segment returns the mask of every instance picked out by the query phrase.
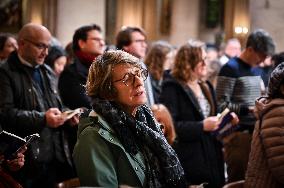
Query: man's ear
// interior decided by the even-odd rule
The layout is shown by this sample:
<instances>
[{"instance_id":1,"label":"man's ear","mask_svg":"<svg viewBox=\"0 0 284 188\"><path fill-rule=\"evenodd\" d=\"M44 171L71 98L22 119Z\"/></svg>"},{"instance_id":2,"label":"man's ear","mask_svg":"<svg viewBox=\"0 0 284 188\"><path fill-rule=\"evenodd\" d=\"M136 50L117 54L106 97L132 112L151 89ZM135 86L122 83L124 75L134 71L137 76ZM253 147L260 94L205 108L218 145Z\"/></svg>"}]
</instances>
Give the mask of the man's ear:
<instances>
[{"instance_id":1,"label":"man's ear","mask_svg":"<svg viewBox=\"0 0 284 188\"><path fill-rule=\"evenodd\" d=\"M128 52L129 51L129 47L128 46L124 46L122 49L123 51Z\"/></svg>"},{"instance_id":2,"label":"man's ear","mask_svg":"<svg viewBox=\"0 0 284 188\"><path fill-rule=\"evenodd\" d=\"M85 41L81 39L78 40L78 44L80 48L80 49L84 49L85 47L86 41Z\"/></svg>"}]
</instances>

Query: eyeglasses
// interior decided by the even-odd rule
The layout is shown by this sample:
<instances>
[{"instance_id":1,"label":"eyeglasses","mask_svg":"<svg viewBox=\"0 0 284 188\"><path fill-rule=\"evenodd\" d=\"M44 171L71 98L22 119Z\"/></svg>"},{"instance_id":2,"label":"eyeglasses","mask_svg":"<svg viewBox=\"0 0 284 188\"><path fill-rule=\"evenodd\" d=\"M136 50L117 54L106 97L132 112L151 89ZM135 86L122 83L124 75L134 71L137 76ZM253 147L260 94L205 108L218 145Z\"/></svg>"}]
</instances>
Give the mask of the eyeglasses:
<instances>
[{"instance_id":1,"label":"eyeglasses","mask_svg":"<svg viewBox=\"0 0 284 188\"><path fill-rule=\"evenodd\" d=\"M139 39L141 40L138 39L133 41L133 42L140 43L146 43L146 40L144 39Z\"/></svg>"},{"instance_id":2,"label":"eyeglasses","mask_svg":"<svg viewBox=\"0 0 284 188\"><path fill-rule=\"evenodd\" d=\"M126 73L123 78L118 80L114 81L114 83L117 82L121 81L127 86L134 85L136 76L139 78L142 78L144 82L147 79L148 75L148 71L145 69L139 69L141 70L137 70L134 74L132 73Z\"/></svg>"},{"instance_id":3,"label":"eyeglasses","mask_svg":"<svg viewBox=\"0 0 284 188\"><path fill-rule=\"evenodd\" d=\"M43 51L50 48L50 45L48 45L41 43L37 43L32 41L28 39L22 39L32 44L37 48L42 51Z\"/></svg>"}]
</instances>

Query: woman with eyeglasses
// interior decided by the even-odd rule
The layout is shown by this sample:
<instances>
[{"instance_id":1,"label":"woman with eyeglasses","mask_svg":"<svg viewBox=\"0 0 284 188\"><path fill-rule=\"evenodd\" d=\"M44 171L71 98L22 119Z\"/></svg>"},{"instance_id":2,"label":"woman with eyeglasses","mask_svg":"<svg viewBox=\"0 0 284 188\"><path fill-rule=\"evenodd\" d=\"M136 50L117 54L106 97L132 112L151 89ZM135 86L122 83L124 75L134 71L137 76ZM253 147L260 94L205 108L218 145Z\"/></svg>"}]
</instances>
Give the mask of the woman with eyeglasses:
<instances>
[{"instance_id":1,"label":"woman with eyeglasses","mask_svg":"<svg viewBox=\"0 0 284 188\"><path fill-rule=\"evenodd\" d=\"M135 187L186 187L183 176L183 170L177 157L174 151L169 145L151 111L145 104L147 100L145 92L144 83L148 75L147 70L143 69L139 59L125 52L119 51L109 51L98 57L93 63L90 68L86 85L87 94L91 97L93 110L85 117L81 119L78 131L78 136L73 155L74 160L81 186L110 187L118 187L124 185Z\"/></svg>"},{"instance_id":2,"label":"woman with eyeglasses","mask_svg":"<svg viewBox=\"0 0 284 188\"><path fill-rule=\"evenodd\" d=\"M222 187L225 181L224 176L224 166L221 143L212 135L212 132L218 128L219 120L217 116L216 117L217 112L215 96L213 86L207 81L203 81L203 80L207 73L205 61L206 58L205 45L200 41L191 40L179 48L176 55L173 69L169 75L164 80L162 85L161 102L167 106L172 115L177 136L177 141L173 146L177 153L185 173L186 180L192 184L198 185L204 183L206 184L205 187Z\"/></svg>"}]
</instances>

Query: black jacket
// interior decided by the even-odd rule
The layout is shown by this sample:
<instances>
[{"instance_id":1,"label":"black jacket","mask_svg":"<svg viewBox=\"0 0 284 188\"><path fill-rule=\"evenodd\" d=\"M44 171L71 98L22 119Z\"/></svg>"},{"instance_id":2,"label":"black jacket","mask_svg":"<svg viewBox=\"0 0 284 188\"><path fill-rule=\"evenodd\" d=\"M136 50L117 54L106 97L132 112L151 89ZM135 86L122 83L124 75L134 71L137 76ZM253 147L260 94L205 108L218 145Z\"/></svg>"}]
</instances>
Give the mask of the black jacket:
<instances>
[{"instance_id":1,"label":"black jacket","mask_svg":"<svg viewBox=\"0 0 284 188\"><path fill-rule=\"evenodd\" d=\"M73 109L81 107L91 108L91 100L86 94L85 88L84 86L86 83L88 74L88 70L87 66L83 65L76 56L74 62L74 63L65 68L63 72L60 76L58 85L60 93L60 95L62 99L64 104L71 109Z\"/></svg>"},{"instance_id":2,"label":"black jacket","mask_svg":"<svg viewBox=\"0 0 284 188\"><path fill-rule=\"evenodd\" d=\"M192 90L187 86L183 85L178 82L169 74L165 79L162 85L161 102L167 106L173 118L176 132L177 134L177 142L174 146L185 172L186 179L192 184L200 184L204 182L209 183L209 187L221 187L224 183L223 159L222 156L221 144L208 132L203 131L203 124L204 116L197 100ZM203 83L207 89L206 93L210 95L211 107L211 115L216 112L216 102L212 85L208 82ZM207 99L206 95L203 91Z\"/></svg>"},{"instance_id":3,"label":"black jacket","mask_svg":"<svg viewBox=\"0 0 284 188\"><path fill-rule=\"evenodd\" d=\"M32 144L27 153L26 162L27 167L33 168L33 164L40 163L47 163L56 159L61 162L67 163L72 167L72 160L69 149L66 131L69 131L70 127L66 125L55 128L50 128L46 125L45 112L50 108L55 107L62 111L63 106L57 91L55 75L49 67L45 65L40 65L39 67L42 80L42 84L43 90L34 82L31 75L34 69L21 63L16 52L13 52L5 64L0 67L0 119L2 126L4 129L22 137L35 133L39 133L41 137L39 141Z\"/></svg>"}]
</instances>

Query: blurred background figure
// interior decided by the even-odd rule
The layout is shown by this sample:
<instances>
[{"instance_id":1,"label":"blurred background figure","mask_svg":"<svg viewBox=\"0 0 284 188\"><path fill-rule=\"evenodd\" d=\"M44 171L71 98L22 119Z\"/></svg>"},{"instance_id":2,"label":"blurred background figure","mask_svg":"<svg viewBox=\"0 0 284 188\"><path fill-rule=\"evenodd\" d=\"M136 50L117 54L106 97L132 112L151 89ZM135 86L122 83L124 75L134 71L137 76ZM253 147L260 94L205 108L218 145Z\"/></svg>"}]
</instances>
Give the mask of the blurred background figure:
<instances>
[{"instance_id":1,"label":"blurred background figure","mask_svg":"<svg viewBox=\"0 0 284 188\"><path fill-rule=\"evenodd\" d=\"M136 27L126 26L128 27L122 27L120 31L118 33L116 37L116 46L118 50L123 50L136 57L143 61L145 58L148 45L147 42L147 36L145 32L142 28ZM145 85L147 96L147 102L148 106L152 106L155 102L154 101L154 97L152 89L151 80L149 76L146 81ZM146 65L143 62L142 64L146 69Z\"/></svg>"},{"instance_id":2,"label":"blurred background figure","mask_svg":"<svg viewBox=\"0 0 284 188\"><path fill-rule=\"evenodd\" d=\"M78 28L75 32L73 36L72 48L74 53L73 62L65 68L60 77L58 85L59 91L64 104L71 109L74 109L82 107L91 108L90 99L86 94L84 84L85 86L88 74L89 67L99 54L100 55L104 53L105 47L105 43L104 39L102 35L102 31L100 26L96 24L90 25L85 25Z\"/></svg>"},{"instance_id":3,"label":"blurred background figure","mask_svg":"<svg viewBox=\"0 0 284 188\"><path fill-rule=\"evenodd\" d=\"M172 118L170 113L166 107L162 104L154 104L151 108L156 119L161 125L162 130L167 140L170 145L173 145L174 141L175 141L176 135Z\"/></svg>"},{"instance_id":4,"label":"blurred background figure","mask_svg":"<svg viewBox=\"0 0 284 188\"><path fill-rule=\"evenodd\" d=\"M261 77L263 81L262 91L262 95L266 95L267 91L268 84L270 75L273 70L273 63L271 59L271 56L268 56L263 62L259 64L259 68L260 67L262 72L261 73Z\"/></svg>"},{"instance_id":5,"label":"blurred background figure","mask_svg":"<svg viewBox=\"0 0 284 188\"><path fill-rule=\"evenodd\" d=\"M220 58L220 62L222 66L228 62L230 58L237 57L241 54L241 46L240 41L236 38L231 38L233 39L229 39L225 45L223 54L222 54Z\"/></svg>"},{"instance_id":6,"label":"blurred background figure","mask_svg":"<svg viewBox=\"0 0 284 188\"><path fill-rule=\"evenodd\" d=\"M1 64L7 59L11 52L12 52L18 49L18 45L16 40L14 36L12 34L6 33L1 33L0 36L0 64Z\"/></svg>"},{"instance_id":7,"label":"blurred background figure","mask_svg":"<svg viewBox=\"0 0 284 188\"><path fill-rule=\"evenodd\" d=\"M271 36L266 31L259 29L250 33L247 40L245 49L244 49L239 57L231 58L220 70L217 81L216 92L218 106L221 110L228 108L239 116L240 121L237 130L223 139L225 160L227 164L228 182L243 180L245 178L245 174L247 167L251 143L251 137L254 127L256 121L254 111L255 99L262 95L263 89L263 81L261 77L262 71L258 65L275 52L275 45Z\"/></svg>"},{"instance_id":8,"label":"blurred background figure","mask_svg":"<svg viewBox=\"0 0 284 188\"><path fill-rule=\"evenodd\" d=\"M215 46L217 45L211 44L206 44L206 51L207 55L206 59L209 61L211 61L218 60L219 58L219 52L217 47Z\"/></svg>"},{"instance_id":9,"label":"blurred background figure","mask_svg":"<svg viewBox=\"0 0 284 188\"><path fill-rule=\"evenodd\" d=\"M45 59L45 63L51 67L55 73L58 78L63 71L67 62L67 55L63 48L60 46L52 46L51 48L50 46L49 52L46 58Z\"/></svg>"},{"instance_id":10,"label":"blurred background figure","mask_svg":"<svg viewBox=\"0 0 284 188\"><path fill-rule=\"evenodd\" d=\"M155 103L159 103L159 99L161 91L161 85L162 83L165 70L169 70L171 69L173 65L174 55L174 50L173 48L168 42L164 41L159 41L152 44L145 58L144 63L145 63L150 74L151 80L152 89Z\"/></svg>"},{"instance_id":11,"label":"blurred background figure","mask_svg":"<svg viewBox=\"0 0 284 188\"><path fill-rule=\"evenodd\" d=\"M209 44L207 44L206 47L206 52L207 54L205 62L207 67L207 74L205 78L205 80L207 80L212 84L214 88L216 88L217 78L217 76L221 68L221 64L219 60L219 54L218 49L215 45Z\"/></svg>"},{"instance_id":12,"label":"blurred background figure","mask_svg":"<svg viewBox=\"0 0 284 188\"><path fill-rule=\"evenodd\" d=\"M192 40L181 46L176 55L173 69L169 75L164 80L162 86L161 101L170 111L173 119L178 141L173 146L177 153L185 172L185 177L189 183L196 185L207 182L209 187L222 187L225 181L224 174L224 164L221 144L211 133L218 128L218 122L216 100L213 86L208 82L203 80L207 73L207 69L205 61L206 57L205 45L203 42Z\"/></svg>"},{"instance_id":13,"label":"blurred background figure","mask_svg":"<svg viewBox=\"0 0 284 188\"><path fill-rule=\"evenodd\" d=\"M283 114L284 110L284 63L281 63L272 71L268 87L268 93L267 97L262 97L257 99L256 102L255 112L258 120L255 125L252 139L251 150L249 158L248 167L246 174L245 183L245 188L277 188L284 187L284 156L283 127L284 118Z\"/></svg>"},{"instance_id":14,"label":"blurred background figure","mask_svg":"<svg viewBox=\"0 0 284 188\"><path fill-rule=\"evenodd\" d=\"M275 54L271 57L272 64L273 62L273 66L274 68L277 67L280 63L284 62L284 52L280 52Z\"/></svg>"},{"instance_id":15,"label":"blurred background figure","mask_svg":"<svg viewBox=\"0 0 284 188\"><path fill-rule=\"evenodd\" d=\"M67 65L69 65L73 63L74 62L73 58L74 60L74 53L72 47L72 42L69 42L65 47L65 51L67 55Z\"/></svg>"},{"instance_id":16,"label":"blurred background figure","mask_svg":"<svg viewBox=\"0 0 284 188\"><path fill-rule=\"evenodd\" d=\"M207 61L206 65L207 63L207 71L206 80L208 80L213 86L215 90L217 83L217 78L220 71L221 67L220 61L217 59L215 60L211 60L213 61L205 60Z\"/></svg>"}]
</instances>

